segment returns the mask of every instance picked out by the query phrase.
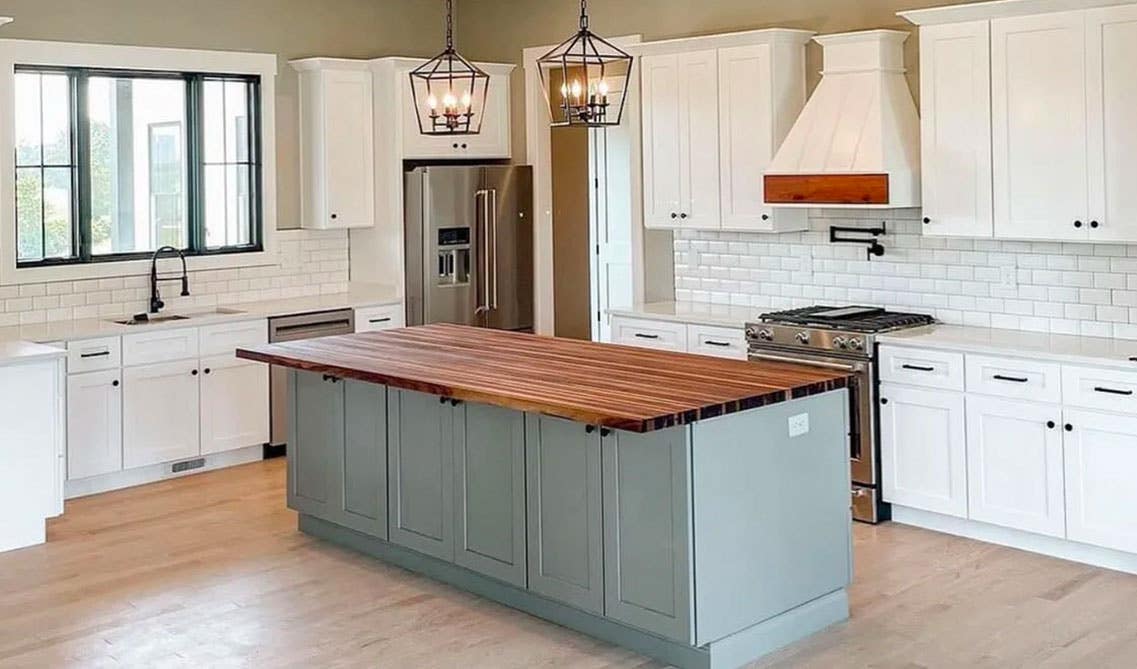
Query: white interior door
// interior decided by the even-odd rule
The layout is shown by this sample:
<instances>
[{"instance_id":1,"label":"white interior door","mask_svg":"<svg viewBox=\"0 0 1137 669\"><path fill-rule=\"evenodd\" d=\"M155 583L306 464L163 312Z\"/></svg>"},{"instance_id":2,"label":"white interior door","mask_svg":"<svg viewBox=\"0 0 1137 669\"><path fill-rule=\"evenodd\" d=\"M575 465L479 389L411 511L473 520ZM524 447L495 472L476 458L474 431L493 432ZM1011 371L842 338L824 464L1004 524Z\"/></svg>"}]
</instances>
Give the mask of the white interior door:
<instances>
[{"instance_id":1,"label":"white interior door","mask_svg":"<svg viewBox=\"0 0 1137 669\"><path fill-rule=\"evenodd\" d=\"M1088 101L1090 220L1100 226L1090 230L1090 239L1114 241L1137 241L1137 108L1137 76L1133 73L1137 65L1137 4L1091 10L1086 13Z\"/></svg>"},{"instance_id":2,"label":"white interior door","mask_svg":"<svg viewBox=\"0 0 1137 669\"><path fill-rule=\"evenodd\" d=\"M1063 538L1065 534L1064 484L1061 409L1057 406L979 396L968 396L967 402L968 507L970 519Z\"/></svg>"},{"instance_id":3,"label":"white interior door","mask_svg":"<svg viewBox=\"0 0 1137 669\"><path fill-rule=\"evenodd\" d=\"M593 184L590 221L591 249L591 304L593 316L592 337L594 341L611 341L610 309L631 307L634 301L633 217L631 157L633 139L628 131L621 126L590 131L590 170Z\"/></svg>"},{"instance_id":4,"label":"white interior door","mask_svg":"<svg viewBox=\"0 0 1137 669\"><path fill-rule=\"evenodd\" d=\"M126 469L185 459L199 455L199 371L197 359L127 368L123 372L123 464Z\"/></svg>"},{"instance_id":5,"label":"white interior door","mask_svg":"<svg viewBox=\"0 0 1137 669\"><path fill-rule=\"evenodd\" d=\"M67 478L73 480L120 471L123 464L122 441L122 395L121 370L114 369L103 371L72 375L68 377L67 402Z\"/></svg>"},{"instance_id":6,"label":"white interior door","mask_svg":"<svg viewBox=\"0 0 1137 669\"><path fill-rule=\"evenodd\" d=\"M269 371L266 365L241 360L232 355L201 359L201 454L214 453L267 443L269 439Z\"/></svg>"},{"instance_id":7,"label":"white interior door","mask_svg":"<svg viewBox=\"0 0 1137 669\"><path fill-rule=\"evenodd\" d=\"M328 70L323 73L324 95L324 134L325 188L327 193L328 227L366 227L374 224L374 157L371 72L364 70Z\"/></svg>"},{"instance_id":8,"label":"white interior door","mask_svg":"<svg viewBox=\"0 0 1137 669\"><path fill-rule=\"evenodd\" d=\"M680 135L682 131L680 89L679 62L677 55L643 56L641 64L643 193L644 197L644 226L649 227L677 227L682 206L681 143Z\"/></svg>"},{"instance_id":9,"label":"white interior door","mask_svg":"<svg viewBox=\"0 0 1137 669\"><path fill-rule=\"evenodd\" d=\"M1090 229L1088 215L1085 12L1076 11L1000 19L991 21L993 151L995 231L997 236L1024 239L1086 239Z\"/></svg>"},{"instance_id":10,"label":"white interior door","mask_svg":"<svg viewBox=\"0 0 1137 669\"><path fill-rule=\"evenodd\" d=\"M1065 419L1071 430L1065 433L1065 454L1067 539L1137 553L1137 486L1133 483L1137 475L1137 418L1090 411L1066 410Z\"/></svg>"},{"instance_id":11,"label":"white interior door","mask_svg":"<svg viewBox=\"0 0 1137 669\"><path fill-rule=\"evenodd\" d=\"M683 53L678 56L680 108L681 112L679 132L680 156L681 206L679 216L681 227L715 229L721 226L720 203L718 85L717 50Z\"/></svg>"}]
</instances>

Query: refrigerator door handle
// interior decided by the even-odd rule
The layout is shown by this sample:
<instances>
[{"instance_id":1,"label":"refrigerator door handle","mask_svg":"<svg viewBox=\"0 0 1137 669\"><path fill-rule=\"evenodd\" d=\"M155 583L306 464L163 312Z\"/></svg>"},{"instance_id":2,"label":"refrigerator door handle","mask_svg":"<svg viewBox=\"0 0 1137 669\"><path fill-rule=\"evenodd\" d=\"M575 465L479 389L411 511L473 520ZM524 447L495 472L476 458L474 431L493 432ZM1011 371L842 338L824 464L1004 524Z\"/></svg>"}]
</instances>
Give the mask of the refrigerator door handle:
<instances>
[{"instance_id":1,"label":"refrigerator door handle","mask_svg":"<svg viewBox=\"0 0 1137 669\"><path fill-rule=\"evenodd\" d=\"M482 226L480 235L477 229L475 231L477 239L476 249L477 257L474 262L482 264L482 280L480 284L475 280L475 299L477 303L474 314L478 315L491 309L490 305L489 288L490 259L488 251L489 213L489 191L485 189L480 189L475 192L475 229L478 223L477 208L480 199L481 209L480 221ZM484 297L484 303L479 299ZM481 295L477 294L480 289Z\"/></svg>"},{"instance_id":2,"label":"refrigerator door handle","mask_svg":"<svg viewBox=\"0 0 1137 669\"><path fill-rule=\"evenodd\" d=\"M492 261L493 265L492 286L492 299L489 303L492 310L498 309L498 241L498 222L497 189L489 189L489 196L490 200L488 210L492 216L491 220L492 224Z\"/></svg>"}]
</instances>

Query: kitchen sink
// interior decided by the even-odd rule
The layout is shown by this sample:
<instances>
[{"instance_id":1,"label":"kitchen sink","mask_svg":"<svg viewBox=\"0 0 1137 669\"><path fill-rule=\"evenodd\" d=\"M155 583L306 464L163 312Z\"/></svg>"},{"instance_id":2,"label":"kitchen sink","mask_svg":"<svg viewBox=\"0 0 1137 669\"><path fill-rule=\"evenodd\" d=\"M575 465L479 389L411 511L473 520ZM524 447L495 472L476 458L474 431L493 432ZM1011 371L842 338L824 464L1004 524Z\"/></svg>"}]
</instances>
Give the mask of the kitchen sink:
<instances>
[{"instance_id":1,"label":"kitchen sink","mask_svg":"<svg viewBox=\"0 0 1137 669\"><path fill-rule=\"evenodd\" d=\"M137 314L127 319L113 320L116 324L132 326L151 325L223 315L234 315L246 313L240 310L223 308L217 308L212 310L182 314L149 314L143 313Z\"/></svg>"}]
</instances>

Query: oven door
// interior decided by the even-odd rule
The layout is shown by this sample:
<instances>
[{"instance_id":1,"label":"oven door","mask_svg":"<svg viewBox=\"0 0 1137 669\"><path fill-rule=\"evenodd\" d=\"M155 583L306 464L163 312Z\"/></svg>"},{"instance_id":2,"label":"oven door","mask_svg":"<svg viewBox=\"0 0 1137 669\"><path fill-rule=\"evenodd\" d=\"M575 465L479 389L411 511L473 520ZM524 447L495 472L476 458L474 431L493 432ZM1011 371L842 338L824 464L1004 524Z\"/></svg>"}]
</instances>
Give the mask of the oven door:
<instances>
[{"instance_id":1,"label":"oven door","mask_svg":"<svg viewBox=\"0 0 1137 669\"><path fill-rule=\"evenodd\" d=\"M798 352L784 354L772 351L751 349L749 356L750 361L771 361L813 365L848 372L852 377L848 387L849 395L851 478L853 483L868 487L875 488L878 483L875 450L875 433L872 412L874 408L874 366L871 360L854 360L818 355L804 355Z\"/></svg>"}]
</instances>

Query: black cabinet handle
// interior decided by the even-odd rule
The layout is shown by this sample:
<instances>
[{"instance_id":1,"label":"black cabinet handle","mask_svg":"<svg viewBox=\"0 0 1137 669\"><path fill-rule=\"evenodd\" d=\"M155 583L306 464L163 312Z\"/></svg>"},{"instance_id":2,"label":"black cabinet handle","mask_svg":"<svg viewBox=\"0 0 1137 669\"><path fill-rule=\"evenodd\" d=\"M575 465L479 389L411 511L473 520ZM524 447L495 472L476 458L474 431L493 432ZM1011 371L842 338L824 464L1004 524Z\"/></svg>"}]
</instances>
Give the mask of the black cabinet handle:
<instances>
[{"instance_id":1,"label":"black cabinet handle","mask_svg":"<svg viewBox=\"0 0 1137 669\"><path fill-rule=\"evenodd\" d=\"M113 387L117 387L120 385L120 381L119 380L115 380L111 382Z\"/></svg>"},{"instance_id":2,"label":"black cabinet handle","mask_svg":"<svg viewBox=\"0 0 1137 669\"><path fill-rule=\"evenodd\" d=\"M1082 228L1083 226L1083 222L1079 220L1074 221L1074 227L1077 228Z\"/></svg>"},{"instance_id":3,"label":"black cabinet handle","mask_svg":"<svg viewBox=\"0 0 1137 669\"><path fill-rule=\"evenodd\" d=\"M1090 227L1095 229L1099 227L1099 222L1095 220L1090 222Z\"/></svg>"},{"instance_id":4,"label":"black cabinet handle","mask_svg":"<svg viewBox=\"0 0 1137 669\"><path fill-rule=\"evenodd\" d=\"M1047 425L1048 429L1053 429L1057 426L1056 425L1055 421L1048 421L1046 425Z\"/></svg>"},{"instance_id":5,"label":"black cabinet handle","mask_svg":"<svg viewBox=\"0 0 1137 669\"><path fill-rule=\"evenodd\" d=\"M996 380L1009 382L1020 383L1026 383L1030 380L1028 378L1012 377L996 374L992 378Z\"/></svg>"},{"instance_id":6,"label":"black cabinet handle","mask_svg":"<svg viewBox=\"0 0 1137 669\"><path fill-rule=\"evenodd\" d=\"M931 219L928 217L924 217L922 220L924 224L929 224L931 223Z\"/></svg>"},{"instance_id":7,"label":"black cabinet handle","mask_svg":"<svg viewBox=\"0 0 1137 669\"><path fill-rule=\"evenodd\" d=\"M1132 390L1121 390L1103 387L1095 387L1094 391L1099 393L1123 396L1132 396L1135 392Z\"/></svg>"},{"instance_id":8,"label":"black cabinet handle","mask_svg":"<svg viewBox=\"0 0 1137 669\"><path fill-rule=\"evenodd\" d=\"M370 319L368 323L375 324L389 322L393 319L388 317L386 318Z\"/></svg>"},{"instance_id":9,"label":"black cabinet handle","mask_svg":"<svg viewBox=\"0 0 1137 669\"><path fill-rule=\"evenodd\" d=\"M1137 356L1132 356L1134 357L1130 357L1129 360L1131 362L1137 362Z\"/></svg>"},{"instance_id":10,"label":"black cabinet handle","mask_svg":"<svg viewBox=\"0 0 1137 669\"><path fill-rule=\"evenodd\" d=\"M80 358L86 359L90 358L105 357L110 355L110 351L101 351L103 352L88 353L84 353L80 354Z\"/></svg>"},{"instance_id":11,"label":"black cabinet handle","mask_svg":"<svg viewBox=\"0 0 1137 669\"><path fill-rule=\"evenodd\" d=\"M927 372L931 372L936 371L934 367L917 366L917 365L904 364L902 367L904 369L916 371Z\"/></svg>"},{"instance_id":12,"label":"black cabinet handle","mask_svg":"<svg viewBox=\"0 0 1137 669\"><path fill-rule=\"evenodd\" d=\"M648 334L640 333L636 333L633 335L637 338L652 340L657 340L660 338L659 335Z\"/></svg>"},{"instance_id":13,"label":"black cabinet handle","mask_svg":"<svg viewBox=\"0 0 1137 669\"><path fill-rule=\"evenodd\" d=\"M706 340L704 343L707 345L719 347L730 347L731 344L728 342L723 342L711 340Z\"/></svg>"},{"instance_id":14,"label":"black cabinet handle","mask_svg":"<svg viewBox=\"0 0 1137 669\"><path fill-rule=\"evenodd\" d=\"M1070 432L1072 432L1074 428L1072 424L1066 424L1064 427L1065 431Z\"/></svg>"}]
</instances>

